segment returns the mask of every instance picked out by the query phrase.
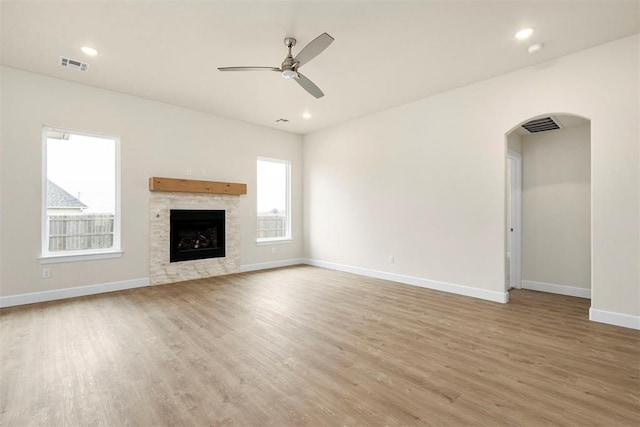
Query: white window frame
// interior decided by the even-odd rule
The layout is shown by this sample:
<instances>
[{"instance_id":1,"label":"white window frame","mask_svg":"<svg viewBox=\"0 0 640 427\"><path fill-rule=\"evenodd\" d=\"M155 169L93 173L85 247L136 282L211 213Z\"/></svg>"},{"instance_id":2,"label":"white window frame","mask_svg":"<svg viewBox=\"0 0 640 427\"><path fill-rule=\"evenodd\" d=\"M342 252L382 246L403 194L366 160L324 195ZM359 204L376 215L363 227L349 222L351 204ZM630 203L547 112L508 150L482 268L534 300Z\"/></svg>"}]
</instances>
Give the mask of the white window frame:
<instances>
[{"instance_id":1,"label":"white window frame","mask_svg":"<svg viewBox=\"0 0 640 427\"><path fill-rule=\"evenodd\" d=\"M261 238L256 238L256 245L267 245L288 243L292 243L291 224L292 213L291 210L291 162L288 160L263 157L257 157L256 164L256 234L257 232L257 207L258 189L257 162L261 161L277 163L281 163L286 165L286 192L285 201L286 207L285 230L285 237Z\"/></svg>"},{"instance_id":2,"label":"white window frame","mask_svg":"<svg viewBox=\"0 0 640 427\"><path fill-rule=\"evenodd\" d=\"M42 184L41 213L41 254L39 258L40 264L95 260L121 257L123 253L121 249L121 161L120 140L119 136L48 126L43 126L42 131ZM113 247L104 249L94 249L74 251L54 252L49 252L49 224L47 212L47 179L48 175L47 166L47 132L52 132L50 131L115 140L115 209Z\"/></svg>"}]
</instances>

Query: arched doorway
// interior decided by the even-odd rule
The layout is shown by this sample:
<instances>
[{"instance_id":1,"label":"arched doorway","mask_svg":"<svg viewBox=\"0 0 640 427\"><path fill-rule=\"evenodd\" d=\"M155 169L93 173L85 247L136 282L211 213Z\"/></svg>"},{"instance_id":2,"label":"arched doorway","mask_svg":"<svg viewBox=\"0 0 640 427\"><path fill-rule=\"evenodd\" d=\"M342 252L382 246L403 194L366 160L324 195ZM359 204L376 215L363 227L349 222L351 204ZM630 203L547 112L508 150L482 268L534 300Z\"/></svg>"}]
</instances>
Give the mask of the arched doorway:
<instances>
[{"instance_id":1,"label":"arched doorway","mask_svg":"<svg viewBox=\"0 0 640 427\"><path fill-rule=\"evenodd\" d=\"M520 288L586 298L591 296L591 132L590 120L574 115L557 113L537 116L524 121L506 134L505 225L505 289Z\"/></svg>"}]
</instances>

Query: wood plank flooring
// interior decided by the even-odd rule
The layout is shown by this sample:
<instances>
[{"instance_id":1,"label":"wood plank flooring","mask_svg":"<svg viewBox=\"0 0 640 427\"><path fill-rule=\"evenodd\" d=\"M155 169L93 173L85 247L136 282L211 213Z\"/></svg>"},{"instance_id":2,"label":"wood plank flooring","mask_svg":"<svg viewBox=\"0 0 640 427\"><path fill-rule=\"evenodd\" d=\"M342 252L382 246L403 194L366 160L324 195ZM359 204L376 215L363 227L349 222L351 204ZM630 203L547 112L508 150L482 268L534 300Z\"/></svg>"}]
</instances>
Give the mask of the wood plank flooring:
<instances>
[{"instance_id":1,"label":"wood plank flooring","mask_svg":"<svg viewBox=\"0 0 640 427\"><path fill-rule=\"evenodd\" d=\"M525 291L511 291L511 303L504 305L308 266L301 266L213 278L0 310L0 426L44 425L51 426L121 425L308 426L356 425L517 426L573 425L632 426L640 425L640 332L588 321L589 300Z\"/></svg>"}]
</instances>

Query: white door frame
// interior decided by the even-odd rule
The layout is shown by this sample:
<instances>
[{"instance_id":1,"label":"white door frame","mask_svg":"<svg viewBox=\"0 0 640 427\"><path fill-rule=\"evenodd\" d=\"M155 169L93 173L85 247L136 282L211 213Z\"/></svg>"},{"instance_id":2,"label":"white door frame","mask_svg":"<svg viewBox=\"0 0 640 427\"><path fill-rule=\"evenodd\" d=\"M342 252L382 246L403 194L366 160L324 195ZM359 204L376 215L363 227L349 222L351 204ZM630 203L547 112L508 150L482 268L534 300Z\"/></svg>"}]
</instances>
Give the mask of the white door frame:
<instances>
[{"instance_id":1,"label":"white door frame","mask_svg":"<svg viewBox=\"0 0 640 427\"><path fill-rule=\"evenodd\" d=\"M509 149L507 151L507 161L512 161L510 186L511 190L511 223L513 231L507 237L511 239L510 278L510 283L508 287L519 289L522 287L522 154Z\"/></svg>"}]
</instances>

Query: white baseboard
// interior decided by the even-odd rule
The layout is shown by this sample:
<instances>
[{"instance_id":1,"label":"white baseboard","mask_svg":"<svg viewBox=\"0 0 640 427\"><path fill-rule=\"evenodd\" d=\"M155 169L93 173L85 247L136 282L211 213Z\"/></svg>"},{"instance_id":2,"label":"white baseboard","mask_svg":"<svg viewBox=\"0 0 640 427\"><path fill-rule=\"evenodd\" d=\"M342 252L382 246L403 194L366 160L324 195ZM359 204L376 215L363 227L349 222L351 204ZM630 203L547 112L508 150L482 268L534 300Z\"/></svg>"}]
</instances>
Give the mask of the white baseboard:
<instances>
[{"instance_id":1,"label":"white baseboard","mask_svg":"<svg viewBox=\"0 0 640 427\"><path fill-rule=\"evenodd\" d=\"M487 300L495 302L504 303L508 303L508 292L503 292L491 291L467 286L431 280L415 277L351 266L323 261L309 259L305 259L304 263L309 265L352 273L364 276L382 279L435 290Z\"/></svg>"},{"instance_id":2,"label":"white baseboard","mask_svg":"<svg viewBox=\"0 0 640 427\"><path fill-rule=\"evenodd\" d=\"M149 278L142 278L130 280L68 288L15 295L0 297L0 308L16 306L63 299L97 294L149 286L150 284ZM303 264L304 260L300 258L293 259L240 266L241 272L258 270Z\"/></svg>"},{"instance_id":3,"label":"white baseboard","mask_svg":"<svg viewBox=\"0 0 640 427\"><path fill-rule=\"evenodd\" d=\"M258 263L254 264L240 265L240 272L245 272L261 270L273 268L283 267L304 264L305 260L301 258L294 259L282 260L277 261Z\"/></svg>"},{"instance_id":4,"label":"white baseboard","mask_svg":"<svg viewBox=\"0 0 640 427\"><path fill-rule=\"evenodd\" d=\"M123 290L149 286L149 278L136 279L114 282L69 288L30 293L0 297L0 308L64 299Z\"/></svg>"},{"instance_id":5,"label":"white baseboard","mask_svg":"<svg viewBox=\"0 0 640 427\"><path fill-rule=\"evenodd\" d=\"M592 321L618 326L640 330L640 316L629 315L620 313L590 308L589 313L589 319Z\"/></svg>"},{"instance_id":6,"label":"white baseboard","mask_svg":"<svg viewBox=\"0 0 640 427\"><path fill-rule=\"evenodd\" d=\"M298 258L286 260L245 265L240 267L240 271L244 272L304 264L367 276L436 290L502 303L508 303L508 293L491 291L460 285L385 272L316 260ZM149 277L129 280L31 293L0 297L0 308L16 306L63 299L144 287L150 285ZM640 330L640 316L631 315L590 308L589 317L591 321ZM523 288L586 298L590 298L590 291L588 296L570 294L564 292L586 291L582 289L539 282L523 281ZM535 283L545 285L536 287Z\"/></svg>"},{"instance_id":7,"label":"white baseboard","mask_svg":"<svg viewBox=\"0 0 640 427\"><path fill-rule=\"evenodd\" d=\"M525 289L545 292L569 296L591 299L591 289L580 288L536 281L522 280L522 288Z\"/></svg>"}]
</instances>

